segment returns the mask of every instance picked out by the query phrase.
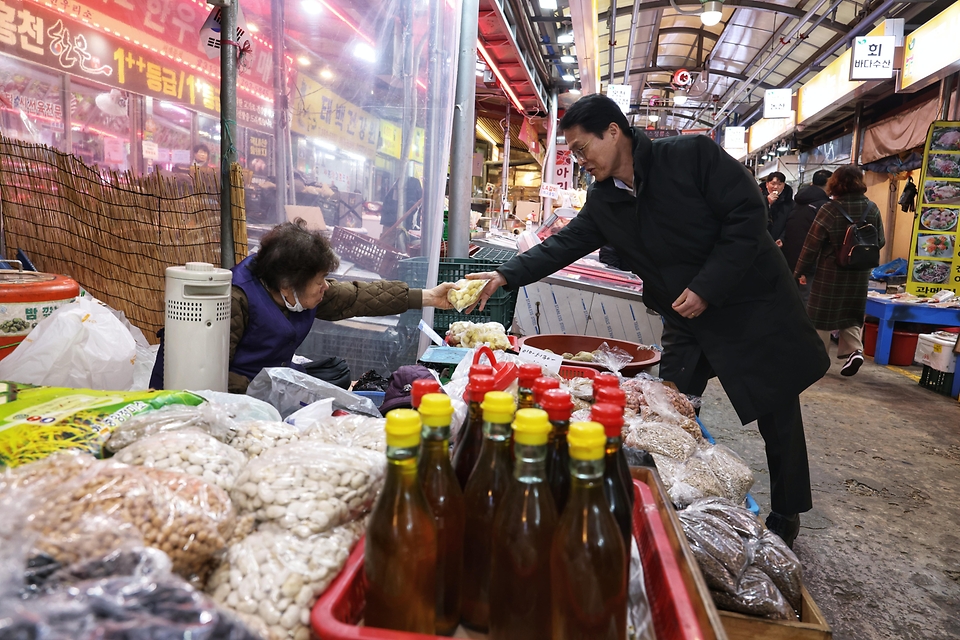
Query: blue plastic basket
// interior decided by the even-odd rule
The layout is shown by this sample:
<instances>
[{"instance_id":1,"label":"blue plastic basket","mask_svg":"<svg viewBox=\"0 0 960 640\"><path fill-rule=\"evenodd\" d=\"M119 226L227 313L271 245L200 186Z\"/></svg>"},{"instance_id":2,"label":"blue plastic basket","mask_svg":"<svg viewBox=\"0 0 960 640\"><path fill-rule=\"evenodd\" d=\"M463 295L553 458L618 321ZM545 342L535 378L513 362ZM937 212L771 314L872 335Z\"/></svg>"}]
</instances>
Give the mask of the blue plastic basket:
<instances>
[{"instance_id":1,"label":"blue plastic basket","mask_svg":"<svg viewBox=\"0 0 960 640\"><path fill-rule=\"evenodd\" d=\"M379 391L354 391L353 393L360 396L368 398L379 408L383 402L385 396L385 392Z\"/></svg>"},{"instance_id":2,"label":"blue plastic basket","mask_svg":"<svg viewBox=\"0 0 960 640\"><path fill-rule=\"evenodd\" d=\"M748 491L745 498L746 508L759 517L760 509L758 504ZM710 444L715 445L716 443L715 439L706 428L698 417L696 420L701 430L703 436Z\"/></svg>"}]
</instances>

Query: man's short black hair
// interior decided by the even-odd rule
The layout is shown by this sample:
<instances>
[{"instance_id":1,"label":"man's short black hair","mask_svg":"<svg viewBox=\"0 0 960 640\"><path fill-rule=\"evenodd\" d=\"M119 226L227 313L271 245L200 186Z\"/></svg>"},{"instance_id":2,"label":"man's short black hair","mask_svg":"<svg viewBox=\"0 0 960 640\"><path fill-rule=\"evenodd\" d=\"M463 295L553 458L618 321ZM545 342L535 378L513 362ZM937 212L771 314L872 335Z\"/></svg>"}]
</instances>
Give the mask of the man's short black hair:
<instances>
[{"instance_id":1,"label":"man's short black hair","mask_svg":"<svg viewBox=\"0 0 960 640\"><path fill-rule=\"evenodd\" d=\"M251 270L254 276L261 280L268 290L278 291L283 287L290 287L301 293L308 283L321 273L328 273L337 269L339 265L339 258L333 250L328 239L319 232L306 229L306 222L298 217L295 221L281 224L275 227L262 238L259 251L251 266Z\"/></svg>"},{"instance_id":2,"label":"man's short black hair","mask_svg":"<svg viewBox=\"0 0 960 640\"><path fill-rule=\"evenodd\" d=\"M785 184L786 180L785 175L781 172L776 171L767 175L766 177L767 183L771 180L776 179Z\"/></svg>"},{"instance_id":3,"label":"man's short black hair","mask_svg":"<svg viewBox=\"0 0 960 640\"><path fill-rule=\"evenodd\" d=\"M817 170L813 175L812 180L812 184L816 186L824 187L831 176L833 172L825 169Z\"/></svg>"},{"instance_id":4,"label":"man's short black hair","mask_svg":"<svg viewBox=\"0 0 960 640\"><path fill-rule=\"evenodd\" d=\"M559 128L564 131L576 126L581 127L584 131L595 135L601 138L611 123L618 125L622 132L627 133L630 126L626 117L616 102L606 96L599 94L592 94L581 98L568 109L559 123Z\"/></svg>"}]
</instances>

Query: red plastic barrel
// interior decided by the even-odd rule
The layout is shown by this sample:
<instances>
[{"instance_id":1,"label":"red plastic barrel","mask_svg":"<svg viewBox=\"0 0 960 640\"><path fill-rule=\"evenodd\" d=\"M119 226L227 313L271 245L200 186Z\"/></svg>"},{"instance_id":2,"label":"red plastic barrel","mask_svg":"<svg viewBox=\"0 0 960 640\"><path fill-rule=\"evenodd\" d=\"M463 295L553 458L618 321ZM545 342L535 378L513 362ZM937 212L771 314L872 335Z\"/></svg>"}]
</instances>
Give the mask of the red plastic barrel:
<instances>
[{"instance_id":1,"label":"red plastic barrel","mask_svg":"<svg viewBox=\"0 0 960 640\"><path fill-rule=\"evenodd\" d=\"M0 274L0 360L9 355L30 331L41 321L62 305L72 301L79 293L79 284L70 278L63 276L43 273L2 270Z\"/></svg>"}]
</instances>

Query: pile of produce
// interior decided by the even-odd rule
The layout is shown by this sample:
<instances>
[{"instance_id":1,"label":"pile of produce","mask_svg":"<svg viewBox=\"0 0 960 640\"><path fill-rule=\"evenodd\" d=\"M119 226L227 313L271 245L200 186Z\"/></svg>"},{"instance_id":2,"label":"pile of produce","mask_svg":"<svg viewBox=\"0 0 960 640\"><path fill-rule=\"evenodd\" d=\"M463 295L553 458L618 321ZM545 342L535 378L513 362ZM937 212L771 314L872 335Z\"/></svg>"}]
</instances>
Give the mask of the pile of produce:
<instances>
[{"instance_id":1,"label":"pile of produce","mask_svg":"<svg viewBox=\"0 0 960 640\"><path fill-rule=\"evenodd\" d=\"M495 350L504 350L511 347L504 326L498 322L478 323L459 321L451 324L447 332L447 342L452 346L468 348L474 348L482 345L486 345Z\"/></svg>"}]
</instances>

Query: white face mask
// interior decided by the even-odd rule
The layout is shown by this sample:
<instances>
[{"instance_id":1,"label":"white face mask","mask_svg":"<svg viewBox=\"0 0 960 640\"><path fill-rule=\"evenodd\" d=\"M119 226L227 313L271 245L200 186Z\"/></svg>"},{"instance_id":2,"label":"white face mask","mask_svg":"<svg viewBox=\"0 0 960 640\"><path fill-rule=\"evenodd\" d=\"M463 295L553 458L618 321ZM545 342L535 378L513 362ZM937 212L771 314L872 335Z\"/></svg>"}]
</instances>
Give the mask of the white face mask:
<instances>
[{"instance_id":1,"label":"white face mask","mask_svg":"<svg viewBox=\"0 0 960 640\"><path fill-rule=\"evenodd\" d=\"M281 296L287 309L293 312L303 312L304 308L300 302L297 295L296 291L294 291L295 304L291 305L287 300L285 296L281 292Z\"/></svg>"}]
</instances>

